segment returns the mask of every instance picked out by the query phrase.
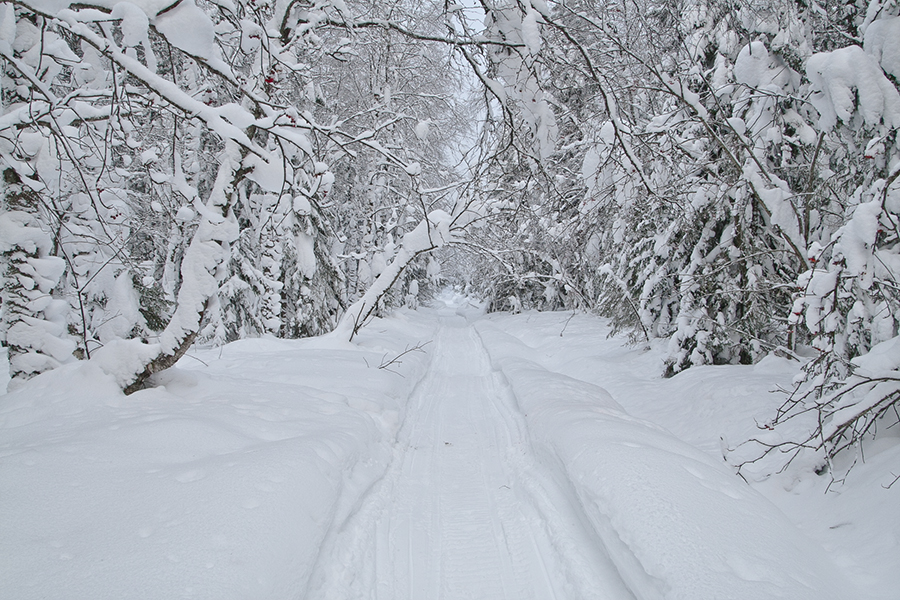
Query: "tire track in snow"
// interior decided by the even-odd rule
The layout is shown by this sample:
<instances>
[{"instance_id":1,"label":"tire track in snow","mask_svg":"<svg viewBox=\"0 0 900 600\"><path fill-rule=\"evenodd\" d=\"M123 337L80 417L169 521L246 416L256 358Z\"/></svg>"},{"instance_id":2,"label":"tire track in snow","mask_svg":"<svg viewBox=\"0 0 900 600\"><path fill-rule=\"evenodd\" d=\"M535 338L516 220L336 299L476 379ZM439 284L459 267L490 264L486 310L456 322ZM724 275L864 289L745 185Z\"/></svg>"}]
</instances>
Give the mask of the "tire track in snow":
<instances>
[{"instance_id":1,"label":"tire track in snow","mask_svg":"<svg viewBox=\"0 0 900 600\"><path fill-rule=\"evenodd\" d=\"M623 581L602 540L595 534L583 507L557 460L548 453L537 453L529 436L525 416L521 413L511 387L502 373L493 369L491 377L495 392L490 394L491 421L509 436L506 459L509 469L515 472L522 500L519 505L523 515L531 519L531 542L541 558L546 574L557 556L561 558L559 565L562 571L555 576L565 585L556 595L560 598L578 598L602 600L634 600L634 596ZM488 357L479 334L472 328L480 349ZM533 535L539 529L544 535Z\"/></svg>"},{"instance_id":2,"label":"tire track in snow","mask_svg":"<svg viewBox=\"0 0 900 600\"><path fill-rule=\"evenodd\" d=\"M595 539L584 533L580 526L583 520L566 494L543 472L533 454L522 415L517 414L511 391L502 376L492 370L487 354L474 329L455 317L442 322L429 371L415 388L389 470L343 527L327 536L307 598L367 598L373 600L431 600L469 598L518 600L600 598L615 600L633 599Z\"/></svg>"}]
</instances>

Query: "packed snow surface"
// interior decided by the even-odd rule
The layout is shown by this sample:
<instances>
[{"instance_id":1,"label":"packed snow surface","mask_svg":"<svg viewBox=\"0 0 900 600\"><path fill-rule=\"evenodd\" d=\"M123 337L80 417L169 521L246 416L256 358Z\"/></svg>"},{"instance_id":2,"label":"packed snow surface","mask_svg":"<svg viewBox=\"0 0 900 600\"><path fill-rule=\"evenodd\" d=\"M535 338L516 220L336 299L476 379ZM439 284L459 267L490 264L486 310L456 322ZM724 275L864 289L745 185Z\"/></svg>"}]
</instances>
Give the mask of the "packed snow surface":
<instances>
[{"instance_id":1,"label":"packed snow surface","mask_svg":"<svg viewBox=\"0 0 900 600\"><path fill-rule=\"evenodd\" d=\"M431 307L370 323L351 344L333 336L297 341L259 339L192 351L176 368L158 376L155 387L124 397L111 377L90 363L63 366L0 398L0 578L5 598L179 598L564 599L890 598L900 584L897 507L899 486L890 487L889 467L899 456L897 439L883 438L844 486L825 494L828 479L796 468L749 485L722 461L722 444L752 436L753 417L778 405L768 389L790 381L792 365L774 357L754 367L701 367L668 380L660 380L662 350L627 347L600 319L568 313L484 315L465 299L448 293Z\"/></svg>"}]
</instances>

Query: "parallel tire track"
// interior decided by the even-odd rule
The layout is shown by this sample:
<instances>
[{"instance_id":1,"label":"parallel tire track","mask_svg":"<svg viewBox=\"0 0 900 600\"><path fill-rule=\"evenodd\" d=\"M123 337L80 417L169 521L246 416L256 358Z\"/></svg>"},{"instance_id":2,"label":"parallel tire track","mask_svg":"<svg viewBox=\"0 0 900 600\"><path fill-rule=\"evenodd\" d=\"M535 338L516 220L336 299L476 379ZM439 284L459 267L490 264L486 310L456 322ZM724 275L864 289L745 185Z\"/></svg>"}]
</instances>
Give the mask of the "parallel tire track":
<instances>
[{"instance_id":1,"label":"parallel tire track","mask_svg":"<svg viewBox=\"0 0 900 600\"><path fill-rule=\"evenodd\" d=\"M342 530L331 533L324 549L307 598L368 598L374 600L439 600L443 599L538 600L591 598L632 599L595 539L580 532L577 508L550 478L544 475L534 456L523 417L517 411L508 384L491 367L487 354L474 329L457 318L444 318L429 370L414 392L389 471Z\"/></svg>"}]
</instances>

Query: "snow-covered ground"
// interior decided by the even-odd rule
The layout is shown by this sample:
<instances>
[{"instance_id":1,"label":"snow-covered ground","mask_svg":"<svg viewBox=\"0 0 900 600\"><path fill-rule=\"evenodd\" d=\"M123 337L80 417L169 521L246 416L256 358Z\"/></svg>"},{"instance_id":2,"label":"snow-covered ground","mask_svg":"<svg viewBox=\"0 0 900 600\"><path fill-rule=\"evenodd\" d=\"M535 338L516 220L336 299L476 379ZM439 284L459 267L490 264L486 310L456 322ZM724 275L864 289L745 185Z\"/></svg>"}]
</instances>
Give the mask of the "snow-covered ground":
<instances>
[{"instance_id":1,"label":"snow-covered ground","mask_svg":"<svg viewBox=\"0 0 900 600\"><path fill-rule=\"evenodd\" d=\"M843 487L796 466L760 482L745 483L722 461L722 448L747 438L780 400L768 390L789 383L796 366L774 356L753 367L700 367L663 381L660 350L629 347L598 318L568 313L483 314L464 299L447 293L430 309L403 312L369 325L351 345L332 336L296 341L261 339L194 351L152 388L125 398L110 378L89 364L68 365L0 398L0 596L19 599L145 598L276 599L602 598L607 599L895 598L900 585L900 484L885 490L900 459L898 433L872 444Z\"/></svg>"},{"instance_id":2,"label":"snow-covered ground","mask_svg":"<svg viewBox=\"0 0 900 600\"><path fill-rule=\"evenodd\" d=\"M774 390L789 388L798 364L771 355L755 366L696 366L670 379L659 378L663 368L664 342L653 348L627 345L621 337L609 337L609 329L604 320L573 313L532 313L514 316L502 314L486 316L484 320L513 337L526 348L510 345L509 352L525 356L549 370L602 387L632 416L662 426L680 440L703 452L724 468L723 451L759 433L756 423L768 420L785 398ZM833 485L830 477L812 474L807 465L790 465L784 472L752 480L750 487L778 507L801 533L826 551L834 565L859 591L846 597L894 599L900 586L900 516L900 482L891 486L900 470L900 431L895 428L881 431L879 439L865 446L864 460L854 465L844 485ZM774 597L764 593L745 597Z\"/></svg>"}]
</instances>

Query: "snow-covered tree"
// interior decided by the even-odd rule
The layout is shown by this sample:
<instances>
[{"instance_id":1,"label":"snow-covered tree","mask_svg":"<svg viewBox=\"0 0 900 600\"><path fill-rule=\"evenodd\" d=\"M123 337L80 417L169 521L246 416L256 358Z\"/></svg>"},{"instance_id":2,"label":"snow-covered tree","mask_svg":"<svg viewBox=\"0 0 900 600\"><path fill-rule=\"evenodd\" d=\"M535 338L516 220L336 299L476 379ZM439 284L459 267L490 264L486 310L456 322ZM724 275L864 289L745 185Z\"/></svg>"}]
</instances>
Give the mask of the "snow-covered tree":
<instances>
[{"instance_id":1,"label":"snow-covered tree","mask_svg":"<svg viewBox=\"0 0 900 600\"><path fill-rule=\"evenodd\" d=\"M898 268L900 4L880 1L801 3L784 0L646 0L619 2L484 0L474 7L443 3L353 1L200 3L182 0L168 6L26 0L0 5L0 59L3 63L0 159L4 173L2 330L16 381L71 359L91 358L115 375L128 392L177 360L194 341L218 343L255 335L303 336L338 328L349 337L386 307L417 305L439 276L439 258L459 262L448 270L485 295L494 310L582 308L601 312L637 338L668 338L667 375L700 364L753 362L772 350L796 357L815 352L775 425L811 411L822 418L796 446L817 445L826 457L865 438L897 402Z\"/></svg>"},{"instance_id":2,"label":"snow-covered tree","mask_svg":"<svg viewBox=\"0 0 900 600\"><path fill-rule=\"evenodd\" d=\"M208 5L186 0L167 6L90 3L59 6L39 1L3 6L0 33L3 37L3 164L21 180L29 180L41 210L34 213L52 242L49 252L65 261L59 295L69 299L68 328L79 341L78 356L95 358L129 390L177 360L195 339L219 342L251 334L300 335L318 333L335 326L340 310L365 290L347 292L348 242L356 244L354 224L364 225L364 261L390 263L400 238L440 205L448 205L445 142L429 138L429 128L460 119L450 111L456 101L438 52L421 46L440 27L439 10L418 10L401 2L391 6L335 3L273 5L250 2ZM347 184L335 194L336 171L368 187L367 196L358 199ZM19 313L5 311L9 329Z\"/></svg>"},{"instance_id":3,"label":"snow-covered tree","mask_svg":"<svg viewBox=\"0 0 900 600\"><path fill-rule=\"evenodd\" d=\"M0 317L0 329L7 347L10 366L11 385L15 386L33 376L71 360L76 344L66 336L65 317L65 301L59 299L56 289L65 266L63 259L52 255L53 240L40 217L40 198L31 187L30 182L24 182L12 167L4 170L4 192L0 209L0 248L3 269L2 310Z\"/></svg>"},{"instance_id":4,"label":"snow-covered tree","mask_svg":"<svg viewBox=\"0 0 900 600\"><path fill-rule=\"evenodd\" d=\"M834 474L833 458L842 451L856 449L879 430L895 422L900 401L900 317L900 260L900 144L897 135L900 119L900 6L872 1L867 11L857 16L853 33L862 38L862 45L850 44L811 55L806 64L812 104L817 111L822 150L821 165L811 179L818 184L817 192L828 199L828 211L814 226L806 249L809 266L798 278L790 324L808 336L816 356L805 366L793 392L768 427L793 431L788 437L760 436L759 443L792 456L813 449Z\"/></svg>"}]
</instances>

